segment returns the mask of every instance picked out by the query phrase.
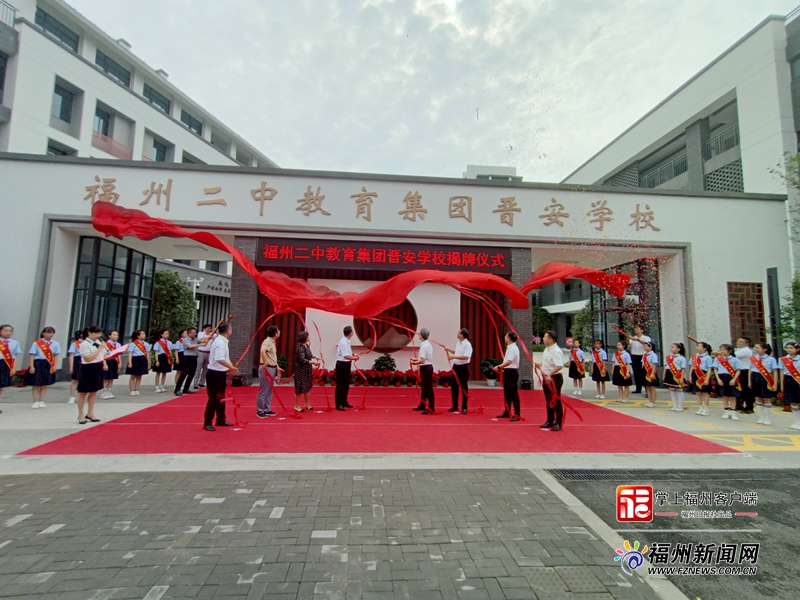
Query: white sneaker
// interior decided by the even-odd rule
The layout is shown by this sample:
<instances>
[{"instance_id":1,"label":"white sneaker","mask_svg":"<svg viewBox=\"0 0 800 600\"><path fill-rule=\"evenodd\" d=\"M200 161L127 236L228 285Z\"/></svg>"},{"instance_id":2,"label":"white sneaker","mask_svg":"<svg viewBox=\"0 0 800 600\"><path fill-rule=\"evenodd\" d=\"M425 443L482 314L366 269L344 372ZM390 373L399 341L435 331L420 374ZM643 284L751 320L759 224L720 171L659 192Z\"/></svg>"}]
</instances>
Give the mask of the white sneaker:
<instances>
[{"instance_id":1,"label":"white sneaker","mask_svg":"<svg viewBox=\"0 0 800 600\"><path fill-rule=\"evenodd\" d=\"M763 422L764 425L770 425L772 424L770 418L769 420L769 416L767 416Z\"/></svg>"},{"instance_id":2,"label":"white sneaker","mask_svg":"<svg viewBox=\"0 0 800 600\"><path fill-rule=\"evenodd\" d=\"M596 399L600 399L604 397L603 396L599 394L596 394L595 397Z\"/></svg>"},{"instance_id":3,"label":"white sneaker","mask_svg":"<svg viewBox=\"0 0 800 600\"><path fill-rule=\"evenodd\" d=\"M116 397L111 392L109 389L105 397L107 399L112 399Z\"/></svg>"},{"instance_id":4,"label":"white sneaker","mask_svg":"<svg viewBox=\"0 0 800 600\"><path fill-rule=\"evenodd\" d=\"M646 405L651 408L655 408L656 406L656 404L652 402L650 402Z\"/></svg>"},{"instance_id":5,"label":"white sneaker","mask_svg":"<svg viewBox=\"0 0 800 600\"><path fill-rule=\"evenodd\" d=\"M137 395L136 391L131 391L130 394L130 396L135 396Z\"/></svg>"},{"instance_id":6,"label":"white sneaker","mask_svg":"<svg viewBox=\"0 0 800 600\"><path fill-rule=\"evenodd\" d=\"M796 422L791 425L790 426L791 429L800 430L800 422Z\"/></svg>"},{"instance_id":7,"label":"white sneaker","mask_svg":"<svg viewBox=\"0 0 800 600\"><path fill-rule=\"evenodd\" d=\"M75 404L76 402L76 401L75 397L70 397L67 403L70 404Z\"/></svg>"},{"instance_id":8,"label":"white sneaker","mask_svg":"<svg viewBox=\"0 0 800 600\"><path fill-rule=\"evenodd\" d=\"M601 399L605 399L605 396L603 395L599 395L598 398Z\"/></svg>"},{"instance_id":9,"label":"white sneaker","mask_svg":"<svg viewBox=\"0 0 800 600\"><path fill-rule=\"evenodd\" d=\"M703 406L699 407L695 414L698 415L703 415Z\"/></svg>"},{"instance_id":10,"label":"white sneaker","mask_svg":"<svg viewBox=\"0 0 800 600\"><path fill-rule=\"evenodd\" d=\"M764 418L765 417L761 416L757 419L756 423L759 424L763 424L764 422Z\"/></svg>"},{"instance_id":11,"label":"white sneaker","mask_svg":"<svg viewBox=\"0 0 800 600\"><path fill-rule=\"evenodd\" d=\"M724 411L721 418L724 419L729 419L730 417L730 411L726 410L724 410Z\"/></svg>"},{"instance_id":12,"label":"white sneaker","mask_svg":"<svg viewBox=\"0 0 800 600\"><path fill-rule=\"evenodd\" d=\"M40 401L39 404L39 408L46 408L46 404L42 401Z\"/></svg>"},{"instance_id":13,"label":"white sneaker","mask_svg":"<svg viewBox=\"0 0 800 600\"><path fill-rule=\"evenodd\" d=\"M577 391L577 395L582 396L582 389L580 389Z\"/></svg>"},{"instance_id":14,"label":"white sneaker","mask_svg":"<svg viewBox=\"0 0 800 600\"><path fill-rule=\"evenodd\" d=\"M33 409L38 409L39 407L39 402L34 402L31 407Z\"/></svg>"},{"instance_id":15,"label":"white sneaker","mask_svg":"<svg viewBox=\"0 0 800 600\"><path fill-rule=\"evenodd\" d=\"M703 416L710 416L710 411L709 407L704 407L703 412Z\"/></svg>"},{"instance_id":16,"label":"white sneaker","mask_svg":"<svg viewBox=\"0 0 800 600\"><path fill-rule=\"evenodd\" d=\"M730 411L730 419L738 422L739 418L735 411Z\"/></svg>"}]
</instances>

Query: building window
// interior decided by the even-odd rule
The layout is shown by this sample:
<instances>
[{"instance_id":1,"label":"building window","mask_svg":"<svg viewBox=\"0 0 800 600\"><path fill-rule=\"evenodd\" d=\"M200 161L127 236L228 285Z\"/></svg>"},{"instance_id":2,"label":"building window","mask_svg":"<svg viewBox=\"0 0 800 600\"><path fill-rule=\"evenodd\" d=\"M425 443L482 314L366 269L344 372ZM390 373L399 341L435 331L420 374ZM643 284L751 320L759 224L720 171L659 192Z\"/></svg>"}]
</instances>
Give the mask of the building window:
<instances>
[{"instance_id":1,"label":"building window","mask_svg":"<svg viewBox=\"0 0 800 600\"><path fill-rule=\"evenodd\" d=\"M153 143L153 161L158 162L166 162L167 147L164 143L154 140Z\"/></svg>"},{"instance_id":2,"label":"building window","mask_svg":"<svg viewBox=\"0 0 800 600\"><path fill-rule=\"evenodd\" d=\"M170 113L171 101L160 93L155 90L145 83L143 91L143 95L148 101L159 109L168 114Z\"/></svg>"},{"instance_id":3,"label":"building window","mask_svg":"<svg viewBox=\"0 0 800 600\"><path fill-rule=\"evenodd\" d=\"M5 75L8 57L4 54L0 52L0 104L3 99L3 95L5 79Z\"/></svg>"},{"instance_id":4,"label":"building window","mask_svg":"<svg viewBox=\"0 0 800 600\"><path fill-rule=\"evenodd\" d=\"M109 57L99 50L96 51L96 65L100 67L105 73L126 87L130 87L131 72Z\"/></svg>"},{"instance_id":5,"label":"building window","mask_svg":"<svg viewBox=\"0 0 800 600\"><path fill-rule=\"evenodd\" d=\"M67 123L71 123L72 110L74 95L73 93L58 85L55 85L52 101L51 110L51 115Z\"/></svg>"},{"instance_id":6,"label":"building window","mask_svg":"<svg viewBox=\"0 0 800 600\"><path fill-rule=\"evenodd\" d=\"M201 122L193 117L188 113L184 109L181 112L181 120L189 129L197 134L197 135L202 136L202 128L203 126Z\"/></svg>"},{"instance_id":7,"label":"building window","mask_svg":"<svg viewBox=\"0 0 800 600\"><path fill-rule=\"evenodd\" d=\"M47 148L47 156L65 156L69 155L68 152L56 147L51 144Z\"/></svg>"},{"instance_id":8,"label":"building window","mask_svg":"<svg viewBox=\"0 0 800 600\"><path fill-rule=\"evenodd\" d=\"M205 266L206 270L218 273L220 272L222 263L219 261L206 261Z\"/></svg>"},{"instance_id":9,"label":"building window","mask_svg":"<svg viewBox=\"0 0 800 600\"><path fill-rule=\"evenodd\" d=\"M41 9L37 7L35 18L35 23L39 26L46 32L61 42L61 43L75 52L78 51L79 36L73 31Z\"/></svg>"},{"instance_id":10,"label":"building window","mask_svg":"<svg viewBox=\"0 0 800 600\"><path fill-rule=\"evenodd\" d=\"M111 115L107 112L97 107L93 125L93 130L98 133L102 134L104 136L109 137L110 124L111 120Z\"/></svg>"}]
</instances>

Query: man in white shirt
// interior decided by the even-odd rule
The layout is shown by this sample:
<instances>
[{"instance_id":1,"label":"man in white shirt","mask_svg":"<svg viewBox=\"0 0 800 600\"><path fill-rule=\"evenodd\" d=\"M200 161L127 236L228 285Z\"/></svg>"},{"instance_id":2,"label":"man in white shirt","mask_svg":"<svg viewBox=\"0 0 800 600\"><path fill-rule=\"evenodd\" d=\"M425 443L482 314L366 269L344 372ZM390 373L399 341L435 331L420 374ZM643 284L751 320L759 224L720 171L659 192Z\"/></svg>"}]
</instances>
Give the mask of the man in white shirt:
<instances>
[{"instance_id":1,"label":"man in white shirt","mask_svg":"<svg viewBox=\"0 0 800 600\"><path fill-rule=\"evenodd\" d=\"M419 356L415 359L411 359L412 364L419 365L421 384L421 401L419 406L412 410L419 411L426 415L435 413L435 401L433 383L433 349L429 339L429 331L423 327L419 332L419 337L422 341L419 348Z\"/></svg>"},{"instance_id":2,"label":"man in white shirt","mask_svg":"<svg viewBox=\"0 0 800 600\"><path fill-rule=\"evenodd\" d=\"M629 352L631 356L635 385L634 393L643 393L642 389L645 379L645 372L643 364L643 357L645 353L643 342L647 342L652 344L652 340L650 336L645 335L641 326L637 325L634 328L634 336L627 335L629 343Z\"/></svg>"},{"instance_id":3,"label":"man in white shirt","mask_svg":"<svg viewBox=\"0 0 800 600\"><path fill-rule=\"evenodd\" d=\"M212 421L216 414L216 426L230 427L234 425L226 420L224 399L226 395L226 381L228 373L239 374L239 368L231 362L229 355L228 339L233 331L229 323L221 323L218 328L218 334L210 345L207 369L207 386L208 400L204 415L204 429L208 431L216 431Z\"/></svg>"},{"instance_id":4,"label":"man in white shirt","mask_svg":"<svg viewBox=\"0 0 800 600\"><path fill-rule=\"evenodd\" d=\"M742 414L753 414L754 401L754 397L749 385L748 377L740 377L741 391L740 398L737 399L737 410L741 410ZM752 343L751 338L742 336L737 339L736 344L735 357L739 359L748 370L751 364L749 359L753 356Z\"/></svg>"},{"instance_id":5,"label":"man in white shirt","mask_svg":"<svg viewBox=\"0 0 800 600\"><path fill-rule=\"evenodd\" d=\"M509 418L513 422L519 421L520 407L519 388L518 384L519 380L519 373L520 355L519 348L517 344L517 336L515 332L510 332L505 335L506 350L504 361L499 365L492 367L494 371L499 372L502 368L502 382L504 395L505 411L497 418Z\"/></svg>"},{"instance_id":6,"label":"man in white shirt","mask_svg":"<svg viewBox=\"0 0 800 600\"><path fill-rule=\"evenodd\" d=\"M563 376L561 372L564 364L564 356L562 351L557 345L557 333L551 330L545 333L543 340L546 347L543 356L541 364L534 363L542 370L544 377L543 388L545 396L547 412L547 421L539 427L543 429L549 429L554 432L562 430L563 414L563 407L560 396L563 383Z\"/></svg>"},{"instance_id":7,"label":"man in white shirt","mask_svg":"<svg viewBox=\"0 0 800 600\"><path fill-rule=\"evenodd\" d=\"M346 326L343 330L343 336L338 343L336 353L336 383L335 398L336 410L343 411L347 408L354 408L348 401L351 371L351 364L359 359L359 355L353 353L350 343L350 340L354 334L352 326Z\"/></svg>"},{"instance_id":8,"label":"man in white shirt","mask_svg":"<svg viewBox=\"0 0 800 600\"><path fill-rule=\"evenodd\" d=\"M469 341L469 331L465 328L461 328L457 334L458 341L454 349L445 348L448 355L448 360L453 362L453 372L450 377L450 381L452 406L447 412L458 412L458 404L459 394L461 397L461 414L467 414L468 410L468 382L470 373L469 365L473 351L472 345Z\"/></svg>"},{"instance_id":9,"label":"man in white shirt","mask_svg":"<svg viewBox=\"0 0 800 600\"><path fill-rule=\"evenodd\" d=\"M210 324L204 324L202 330L196 337L200 345L197 348L197 364L195 376L192 385L195 390L206 386L206 377L209 354L212 340L208 340L211 336L213 328Z\"/></svg>"}]
</instances>

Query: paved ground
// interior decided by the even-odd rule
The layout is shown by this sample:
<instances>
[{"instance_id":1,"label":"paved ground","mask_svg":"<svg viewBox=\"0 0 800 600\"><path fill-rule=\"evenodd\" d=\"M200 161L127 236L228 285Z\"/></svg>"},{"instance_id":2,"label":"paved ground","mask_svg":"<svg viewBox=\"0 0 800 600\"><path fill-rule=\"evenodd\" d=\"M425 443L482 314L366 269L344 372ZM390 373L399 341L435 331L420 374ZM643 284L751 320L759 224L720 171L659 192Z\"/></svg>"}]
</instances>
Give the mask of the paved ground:
<instances>
[{"instance_id":1,"label":"paved ground","mask_svg":"<svg viewBox=\"0 0 800 600\"><path fill-rule=\"evenodd\" d=\"M800 470L762 471L713 471L677 470L672 472L658 471L640 471L622 476L595 471L579 473L554 473L562 484L614 530L635 529L621 532L622 536L632 541L637 539L643 544L670 543L670 552L679 544L727 544L759 543L758 571L756 576L674 576L669 579L690 598L707 599L765 599L770 598L797 599L800 591L800 572L797 568L797 558L800 553L797 526L800 516L797 499L800 495ZM671 503L676 493L682 498L686 492L722 492L727 494L757 492L757 506L745 506L736 501L730 508L759 513L756 517L735 517L731 519L707 518L655 517L652 523L640 524L618 523L615 514L616 485L651 484L655 490L668 491ZM680 513L693 507L665 505L655 511L672 511ZM651 532L665 528L687 530L676 532ZM595 478L602 477L607 480L577 481L584 477Z\"/></svg>"},{"instance_id":2,"label":"paved ground","mask_svg":"<svg viewBox=\"0 0 800 600\"><path fill-rule=\"evenodd\" d=\"M638 577L624 577L613 560L613 550L529 471L353 471L286 473L245 472L172 474L9 476L0 478L0 597L28 596L42 599L213 597L269 598L426 599L545 599L658 598Z\"/></svg>"}]
</instances>

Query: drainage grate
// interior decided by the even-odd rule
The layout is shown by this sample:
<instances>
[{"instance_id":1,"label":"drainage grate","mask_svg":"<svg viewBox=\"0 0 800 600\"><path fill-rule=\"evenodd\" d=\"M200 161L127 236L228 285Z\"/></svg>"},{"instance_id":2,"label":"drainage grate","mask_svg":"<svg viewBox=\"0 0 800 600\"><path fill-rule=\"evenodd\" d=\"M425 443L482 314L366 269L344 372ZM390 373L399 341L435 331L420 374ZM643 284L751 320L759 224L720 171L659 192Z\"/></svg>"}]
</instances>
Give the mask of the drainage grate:
<instances>
[{"instance_id":1,"label":"drainage grate","mask_svg":"<svg viewBox=\"0 0 800 600\"><path fill-rule=\"evenodd\" d=\"M559 481L613 481L627 484L632 482L641 483L652 481L658 481L725 480L772 480L798 476L798 471L778 470L672 470L646 469L549 469L548 473Z\"/></svg>"}]
</instances>

